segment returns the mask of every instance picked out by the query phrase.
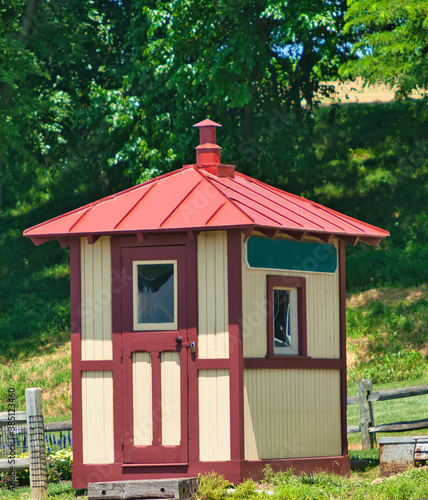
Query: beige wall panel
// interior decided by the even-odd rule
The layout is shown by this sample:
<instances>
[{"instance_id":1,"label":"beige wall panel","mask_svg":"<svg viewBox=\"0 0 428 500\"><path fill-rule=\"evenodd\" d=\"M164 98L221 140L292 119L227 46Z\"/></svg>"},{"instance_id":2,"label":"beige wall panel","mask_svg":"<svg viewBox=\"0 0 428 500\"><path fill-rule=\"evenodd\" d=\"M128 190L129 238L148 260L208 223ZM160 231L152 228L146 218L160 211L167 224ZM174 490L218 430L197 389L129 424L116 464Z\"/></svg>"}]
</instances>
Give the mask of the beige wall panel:
<instances>
[{"instance_id":1,"label":"beige wall panel","mask_svg":"<svg viewBox=\"0 0 428 500\"><path fill-rule=\"evenodd\" d=\"M339 273L337 268L335 274L257 269L250 269L243 258L242 278L243 300L243 343L244 357L265 357L267 349L266 275L291 276L306 277L307 334L307 354L312 357L319 358L340 358L340 326L339 303Z\"/></svg>"},{"instance_id":2,"label":"beige wall panel","mask_svg":"<svg viewBox=\"0 0 428 500\"><path fill-rule=\"evenodd\" d=\"M151 357L149 353L145 352L133 352L132 357L133 383L133 422L134 441L135 445L152 445L152 378Z\"/></svg>"},{"instance_id":3,"label":"beige wall panel","mask_svg":"<svg viewBox=\"0 0 428 500\"><path fill-rule=\"evenodd\" d=\"M162 445L179 445L181 440L181 388L180 365L180 355L176 352L163 352L161 355L161 382L162 416Z\"/></svg>"},{"instance_id":4,"label":"beige wall panel","mask_svg":"<svg viewBox=\"0 0 428 500\"><path fill-rule=\"evenodd\" d=\"M199 323L198 334L198 357L202 359L213 358L227 358L229 354L228 313L227 244L227 231L216 231L214 232L203 232L198 235L197 243L198 247L197 255L198 275L198 318Z\"/></svg>"},{"instance_id":5,"label":"beige wall panel","mask_svg":"<svg viewBox=\"0 0 428 500\"><path fill-rule=\"evenodd\" d=\"M229 374L228 370L200 370L198 379L199 385L199 429L200 461L213 461L230 460L230 401Z\"/></svg>"},{"instance_id":6,"label":"beige wall panel","mask_svg":"<svg viewBox=\"0 0 428 500\"><path fill-rule=\"evenodd\" d=\"M330 456L341 455L340 372L337 370L305 370L253 369L244 371L244 409L245 459L266 459Z\"/></svg>"},{"instance_id":7,"label":"beige wall panel","mask_svg":"<svg viewBox=\"0 0 428 500\"><path fill-rule=\"evenodd\" d=\"M83 463L114 463L113 423L113 383L111 371L84 371L82 374L82 394L83 446Z\"/></svg>"},{"instance_id":8,"label":"beige wall panel","mask_svg":"<svg viewBox=\"0 0 428 500\"><path fill-rule=\"evenodd\" d=\"M101 237L92 245L88 243L86 238L81 238L81 292L82 314L81 330L82 348L82 360L112 360L112 317L111 294L111 258L110 237Z\"/></svg>"}]
</instances>

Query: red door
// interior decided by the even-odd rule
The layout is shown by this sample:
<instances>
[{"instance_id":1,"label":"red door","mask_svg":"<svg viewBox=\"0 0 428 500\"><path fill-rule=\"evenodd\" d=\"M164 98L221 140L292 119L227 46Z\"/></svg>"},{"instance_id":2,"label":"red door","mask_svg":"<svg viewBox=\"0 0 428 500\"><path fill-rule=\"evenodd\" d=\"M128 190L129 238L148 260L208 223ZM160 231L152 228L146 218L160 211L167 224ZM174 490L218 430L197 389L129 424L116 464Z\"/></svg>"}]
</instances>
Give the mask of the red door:
<instances>
[{"instance_id":1,"label":"red door","mask_svg":"<svg viewBox=\"0 0 428 500\"><path fill-rule=\"evenodd\" d=\"M186 245L134 247L121 249L122 272L122 334L123 356L123 419L124 428L123 441L124 463L146 464L183 463L188 462L188 389L187 379L190 351L195 349L188 340L186 274Z\"/></svg>"}]
</instances>

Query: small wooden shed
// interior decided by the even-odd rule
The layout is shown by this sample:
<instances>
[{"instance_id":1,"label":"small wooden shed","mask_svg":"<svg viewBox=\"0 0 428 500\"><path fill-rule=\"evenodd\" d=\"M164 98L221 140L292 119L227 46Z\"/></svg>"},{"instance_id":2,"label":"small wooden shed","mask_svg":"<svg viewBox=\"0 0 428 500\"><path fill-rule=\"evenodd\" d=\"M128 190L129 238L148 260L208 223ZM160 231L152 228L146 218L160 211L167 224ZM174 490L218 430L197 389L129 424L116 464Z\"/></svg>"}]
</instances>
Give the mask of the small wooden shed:
<instances>
[{"instance_id":1,"label":"small wooden shed","mask_svg":"<svg viewBox=\"0 0 428 500\"><path fill-rule=\"evenodd\" d=\"M389 233L313 202L275 188L235 171L234 166L222 164L215 134L217 123L207 119L195 125L201 134L195 163L75 210L24 231L36 245L55 239L71 248L71 311L73 438L73 487L84 488L88 482L189 477L214 470L235 483L246 477L260 478L267 463L274 471L291 467L297 472L325 469L347 474L350 465L347 451L345 313L345 242L355 245L359 240L375 246Z\"/></svg>"}]
</instances>

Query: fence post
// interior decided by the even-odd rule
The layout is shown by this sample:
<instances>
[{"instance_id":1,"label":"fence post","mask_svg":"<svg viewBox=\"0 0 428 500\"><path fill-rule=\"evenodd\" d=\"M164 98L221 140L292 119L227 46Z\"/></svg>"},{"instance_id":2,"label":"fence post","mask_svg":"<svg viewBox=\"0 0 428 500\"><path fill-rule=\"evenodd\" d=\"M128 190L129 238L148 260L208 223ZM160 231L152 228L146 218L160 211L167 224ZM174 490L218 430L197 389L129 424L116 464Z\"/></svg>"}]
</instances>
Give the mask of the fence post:
<instances>
[{"instance_id":1,"label":"fence post","mask_svg":"<svg viewBox=\"0 0 428 500\"><path fill-rule=\"evenodd\" d=\"M28 443L29 463L31 494L31 499L41 499L47 497L47 473L44 428L42 405L42 393L41 388L27 388L25 392L27 419L27 433Z\"/></svg>"},{"instance_id":2,"label":"fence post","mask_svg":"<svg viewBox=\"0 0 428 500\"><path fill-rule=\"evenodd\" d=\"M374 449L374 436L368 432L369 427L374 426L374 417L373 413L372 404L368 402L368 397L372 391L372 379L361 379L358 386L359 392L360 416L360 421L362 445L362 449Z\"/></svg>"}]
</instances>

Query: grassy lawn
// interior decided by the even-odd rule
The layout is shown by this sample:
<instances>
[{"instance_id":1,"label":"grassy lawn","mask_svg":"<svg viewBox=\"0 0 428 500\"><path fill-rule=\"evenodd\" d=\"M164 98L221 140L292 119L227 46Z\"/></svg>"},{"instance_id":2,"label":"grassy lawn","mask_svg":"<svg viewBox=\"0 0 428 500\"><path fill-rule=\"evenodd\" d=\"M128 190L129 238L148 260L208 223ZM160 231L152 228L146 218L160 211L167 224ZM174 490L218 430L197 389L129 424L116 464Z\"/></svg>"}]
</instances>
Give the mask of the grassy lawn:
<instances>
[{"instance_id":1,"label":"grassy lawn","mask_svg":"<svg viewBox=\"0 0 428 500\"><path fill-rule=\"evenodd\" d=\"M360 500L390 500L419 499L428 498L428 467L412 468L401 474L385 478L379 478L379 466L368 466L365 470L351 473L350 477L345 477L324 473L313 474L309 476L304 474L299 477L293 476L290 470L274 474L266 470L265 479L262 483L257 484L252 481L246 481L234 487L220 476L213 473L202 477L199 495L200 500L244 499L303 500L337 499ZM53 484L48 486L48 497L61 500L80 498L83 500L88 497L85 490L73 490L69 481L58 484ZM15 492L0 490L0 499L5 500L30 499L30 488L18 488Z\"/></svg>"},{"instance_id":2,"label":"grassy lawn","mask_svg":"<svg viewBox=\"0 0 428 500\"><path fill-rule=\"evenodd\" d=\"M398 422L403 421L418 420L428 418L428 395L411 397L386 401L373 402L375 422L376 425ZM412 381L406 380L399 382L376 384L373 385L373 392L385 389L391 389L417 385L428 384L428 377L423 377ZM348 425L359 425L359 404L354 404L347 407L347 417ZM428 435L428 429L421 429L419 430L403 433L379 433L376 437L408 435ZM348 441L351 449L356 445L361 443L360 433L348 434ZM358 388L356 384L350 384L348 387L348 396L354 396L358 395Z\"/></svg>"},{"instance_id":3,"label":"grassy lawn","mask_svg":"<svg viewBox=\"0 0 428 500\"><path fill-rule=\"evenodd\" d=\"M67 481L56 484L48 484L48 494L49 498L54 498L60 500L73 499L81 497L82 499L87 498L86 490L73 490L71 485L71 481ZM0 490L0 498L3 499L17 500L20 499L30 499L30 487L20 487L14 491Z\"/></svg>"}]
</instances>

